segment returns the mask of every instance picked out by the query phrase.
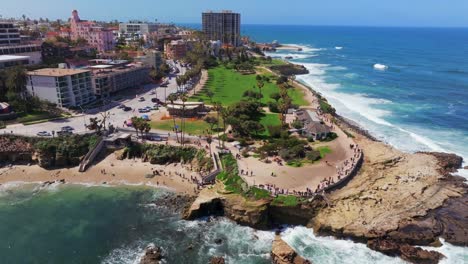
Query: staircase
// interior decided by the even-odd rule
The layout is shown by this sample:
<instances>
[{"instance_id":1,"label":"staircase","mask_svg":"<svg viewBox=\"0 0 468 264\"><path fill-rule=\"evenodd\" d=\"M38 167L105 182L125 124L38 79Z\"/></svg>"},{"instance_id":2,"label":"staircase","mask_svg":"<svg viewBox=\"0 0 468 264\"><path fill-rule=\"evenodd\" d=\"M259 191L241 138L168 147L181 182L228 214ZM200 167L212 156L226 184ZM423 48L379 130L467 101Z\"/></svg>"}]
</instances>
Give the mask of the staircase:
<instances>
[{"instance_id":1,"label":"staircase","mask_svg":"<svg viewBox=\"0 0 468 264\"><path fill-rule=\"evenodd\" d=\"M94 160L101 151L102 149L105 145L103 138L100 138L95 147L90 150L89 151L82 160L79 167L79 172L84 172Z\"/></svg>"}]
</instances>

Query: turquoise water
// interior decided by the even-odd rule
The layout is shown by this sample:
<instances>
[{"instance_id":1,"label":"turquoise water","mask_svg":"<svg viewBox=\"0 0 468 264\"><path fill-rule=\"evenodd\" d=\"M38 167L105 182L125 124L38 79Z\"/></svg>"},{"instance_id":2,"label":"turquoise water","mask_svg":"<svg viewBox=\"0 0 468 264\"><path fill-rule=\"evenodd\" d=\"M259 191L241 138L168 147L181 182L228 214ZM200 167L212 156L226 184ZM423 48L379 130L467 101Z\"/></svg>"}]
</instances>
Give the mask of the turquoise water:
<instances>
[{"instance_id":1,"label":"turquoise water","mask_svg":"<svg viewBox=\"0 0 468 264\"><path fill-rule=\"evenodd\" d=\"M167 195L168 191L135 187L107 187L59 186L42 189L33 184L14 187L1 186L0 197L0 263L137 263L149 242L163 247L168 263L208 263L210 256L224 256L235 263L269 263L269 253L274 233L256 231L252 229L238 226L228 220L185 222L168 207L156 207L150 202ZM220 246L213 241L218 238L224 239ZM188 250L189 245L193 246L193 250Z\"/></svg>"},{"instance_id":2,"label":"turquoise water","mask_svg":"<svg viewBox=\"0 0 468 264\"><path fill-rule=\"evenodd\" d=\"M185 221L168 206L156 206L153 202L171 194L164 190L135 187L97 187L62 185L41 188L34 184L0 186L0 263L90 263L123 264L138 263L146 246L152 243L162 247L167 263L186 264L184 263L207 264L211 256L224 256L229 263L252 264L270 263L270 253L274 232L258 231L238 225L224 218L195 221ZM369 249L363 244L330 238L316 237L311 229L299 227L285 229L282 238L302 255L316 263L376 263L380 264L395 263L403 263L399 259L388 257ZM444 263L458 264L468 262L468 253L462 248L446 244L439 250L449 257ZM215 239L222 239L222 244L216 244Z\"/></svg>"}]
</instances>

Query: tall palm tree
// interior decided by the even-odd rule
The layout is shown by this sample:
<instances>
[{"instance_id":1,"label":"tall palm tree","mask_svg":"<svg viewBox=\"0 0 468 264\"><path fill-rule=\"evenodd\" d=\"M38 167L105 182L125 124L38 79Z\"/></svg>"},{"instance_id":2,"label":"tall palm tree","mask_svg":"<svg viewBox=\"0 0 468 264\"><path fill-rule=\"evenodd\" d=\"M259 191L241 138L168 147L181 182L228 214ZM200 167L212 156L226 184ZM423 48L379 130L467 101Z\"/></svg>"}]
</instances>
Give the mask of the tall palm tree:
<instances>
[{"instance_id":1,"label":"tall palm tree","mask_svg":"<svg viewBox=\"0 0 468 264\"><path fill-rule=\"evenodd\" d=\"M186 144L185 143L185 138L184 134L186 126L186 122L185 117L186 112L185 103L188 99L188 98L185 93L179 97L182 102L182 109L181 124L182 132L181 130L182 145Z\"/></svg>"},{"instance_id":2,"label":"tall palm tree","mask_svg":"<svg viewBox=\"0 0 468 264\"><path fill-rule=\"evenodd\" d=\"M219 122L220 114L223 109L223 107L221 103L219 102L215 102L213 106L213 108L217 113L217 123L218 139L219 147L221 147L220 136L220 129Z\"/></svg>"},{"instance_id":3,"label":"tall palm tree","mask_svg":"<svg viewBox=\"0 0 468 264\"><path fill-rule=\"evenodd\" d=\"M178 130L176 126L176 124L175 115L171 115L173 120L173 124L174 130L176 134L176 137L178 143L179 141L178 134ZM172 94L167 97L167 98L171 103L173 105L175 100L177 100L177 96L176 94Z\"/></svg>"},{"instance_id":4,"label":"tall palm tree","mask_svg":"<svg viewBox=\"0 0 468 264\"><path fill-rule=\"evenodd\" d=\"M259 89L261 95L263 95L262 93L262 89L264 86L264 82L262 80L258 80L260 81L257 81L257 85Z\"/></svg>"}]
</instances>

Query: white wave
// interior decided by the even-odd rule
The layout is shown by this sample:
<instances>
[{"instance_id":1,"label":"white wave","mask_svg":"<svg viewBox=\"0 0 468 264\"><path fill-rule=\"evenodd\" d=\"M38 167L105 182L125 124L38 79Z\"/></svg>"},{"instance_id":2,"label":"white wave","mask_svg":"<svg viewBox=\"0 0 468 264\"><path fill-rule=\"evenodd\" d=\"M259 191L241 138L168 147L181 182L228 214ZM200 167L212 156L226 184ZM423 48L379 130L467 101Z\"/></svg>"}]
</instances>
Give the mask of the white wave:
<instances>
[{"instance_id":1,"label":"white wave","mask_svg":"<svg viewBox=\"0 0 468 264\"><path fill-rule=\"evenodd\" d=\"M296 48L301 48L302 50L302 52L311 52L327 50L324 48L316 48L309 45L301 44L285 44L283 45L288 46L298 49Z\"/></svg>"},{"instance_id":2,"label":"white wave","mask_svg":"<svg viewBox=\"0 0 468 264\"><path fill-rule=\"evenodd\" d=\"M137 241L134 246L126 246L112 250L109 255L104 258L101 263L104 264L136 264L140 263L141 258L144 256L146 247L145 242L141 241Z\"/></svg>"},{"instance_id":3,"label":"white wave","mask_svg":"<svg viewBox=\"0 0 468 264\"><path fill-rule=\"evenodd\" d=\"M344 48L340 46L336 46L335 49L338 50L342 50Z\"/></svg>"},{"instance_id":4,"label":"white wave","mask_svg":"<svg viewBox=\"0 0 468 264\"><path fill-rule=\"evenodd\" d=\"M296 227L286 229L282 234L283 240L301 255L314 263L329 264L339 263L360 264L383 264L406 263L398 258L390 257L370 249L364 244L355 242L348 240L339 240L332 237L319 237L314 235L313 230L305 227Z\"/></svg>"},{"instance_id":5,"label":"white wave","mask_svg":"<svg viewBox=\"0 0 468 264\"><path fill-rule=\"evenodd\" d=\"M465 247L461 247L452 245L444 241L444 239L441 239L442 245L441 247L421 247L428 250L433 250L441 253L447 257L443 259L438 263L443 264L464 264L468 263L468 249Z\"/></svg>"},{"instance_id":6,"label":"white wave","mask_svg":"<svg viewBox=\"0 0 468 264\"><path fill-rule=\"evenodd\" d=\"M388 69L388 66L387 65L376 63L378 64L374 64L373 68L377 70L381 70L383 71Z\"/></svg>"},{"instance_id":7,"label":"white wave","mask_svg":"<svg viewBox=\"0 0 468 264\"><path fill-rule=\"evenodd\" d=\"M305 54L287 53L267 53L265 54L273 58L278 58L291 60L296 59L302 59L311 58L316 56L318 55L310 54Z\"/></svg>"},{"instance_id":8,"label":"white wave","mask_svg":"<svg viewBox=\"0 0 468 264\"><path fill-rule=\"evenodd\" d=\"M454 174L462 177L465 178L465 182L468 182L468 169L461 169L459 170L455 173ZM467 165L465 162L463 166L466 166Z\"/></svg>"}]
</instances>

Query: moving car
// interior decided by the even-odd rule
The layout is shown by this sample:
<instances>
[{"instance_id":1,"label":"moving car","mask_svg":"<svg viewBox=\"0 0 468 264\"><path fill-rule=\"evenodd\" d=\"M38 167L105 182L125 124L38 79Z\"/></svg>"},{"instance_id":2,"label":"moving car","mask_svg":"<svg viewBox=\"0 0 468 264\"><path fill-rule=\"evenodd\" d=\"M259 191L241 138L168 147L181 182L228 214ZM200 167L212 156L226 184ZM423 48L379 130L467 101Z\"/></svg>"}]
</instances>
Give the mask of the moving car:
<instances>
[{"instance_id":1,"label":"moving car","mask_svg":"<svg viewBox=\"0 0 468 264\"><path fill-rule=\"evenodd\" d=\"M70 132L74 130L74 128L70 126L65 126L61 128L61 131L70 131Z\"/></svg>"},{"instance_id":2,"label":"moving car","mask_svg":"<svg viewBox=\"0 0 468 264\"><path fill-rule=\"evenodd\" d=\"M130 111L133 109L131 107L125 106L123 109L123 111L128 112L126 111Z\"/></svg>"},{"instance_id":3,"label":"moving car","mask_svg":"<svg viewBox=\"0 0 468 264\"><path fill-rule=\"evenodd\" d=\"M126 106L122 104L117 107L119 109L124 109Z\"/></svg>"},{"instance_id":4,"label":"moving car","mask_svg":"<svg viewBox=\"0 0 468 264\"><path fill-rule=\"evenodd\" d=\"M48 137L52 136L49 132L45 131L41 131L36 134L38 136L44 137Z\"/></svg>"},{"instance_id":5,"label":"moving car","mask_svg":"<svg viewBox=\"0 0 468 264\"><path fill-rule=\"evenodd\" d=\"M61 130L63 131L58 131L57 134L57 136L68 136L73 134L73 132L68 130Z\"/></svg>"},{"instance_id":6,"label":"moving car","mask_svg":"<svg viewBox=\"0 0 468 264\"><path fill-rule=\"evenodd\" d=\"M145 98L144 97L140 97L138 101L141 102L145 101Z\"/></svg>"},{"instance_id":7,"label":"moving car","mask_svg":"<svg viewBox=\"0 0 468 264\"><path fill-rule=\"evenodd\" d=\"M150 112L150 110L146 108L139 108L138 111L140 113L146 113Z\"/></svg>"}]
</instances>

